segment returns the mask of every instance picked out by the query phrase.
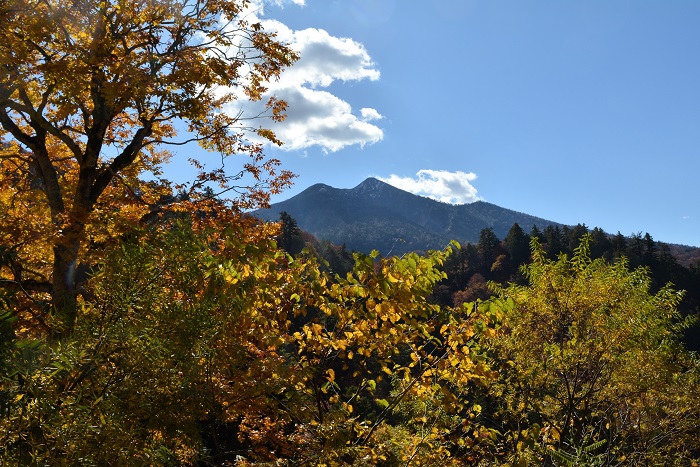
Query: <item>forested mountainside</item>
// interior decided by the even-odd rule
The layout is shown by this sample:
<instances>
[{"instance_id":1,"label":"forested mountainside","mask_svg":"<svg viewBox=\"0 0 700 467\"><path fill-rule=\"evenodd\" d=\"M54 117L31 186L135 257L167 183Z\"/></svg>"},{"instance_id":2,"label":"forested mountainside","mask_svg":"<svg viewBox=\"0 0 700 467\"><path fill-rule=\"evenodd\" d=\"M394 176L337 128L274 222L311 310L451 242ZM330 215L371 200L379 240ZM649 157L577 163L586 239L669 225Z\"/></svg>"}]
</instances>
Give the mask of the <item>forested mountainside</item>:
<instances>
[{"instance_id":1,"label":"forested mountainside","mask_svg":"<svg viewBox=\"0 0 700 467\"><path fill-rule=\"evenodd\" d=\"M679 263L687 267L691 266L694 264L700 264L700 248L686 245L668 244L671 255L673 255Z\"/></svg>"},{"instance_id":2,"label":"forested mountainside","mask_svg":"<svg viewBox=\"0 0 700 467\"><path fill-rule=\"evenodd\" d=\"M275 204L270 209L257 211L256 216L273 221L282 220L281 246L295 255L308 245L328 262L330 270L343 275L354 267L353 250L366 254L375 249L385 256L404 254L409 251L424 251L444 248L452 240L458 240L463 247L450 257L444 267L448 277L433 290L433 299L444 305L455 306L478 299L486 299L494 295L487 285L489 281L501 283L524 281L519 269L531 260L529 243L535 237L548 259L555 260L561 253L572 257L584 235L590 234L590 257L612 262L624 259L630 271L639 267L648 268L651 289L656 292L669 283L685 293L678 308L685 317L700 311L700 248L658 242L648 233L636 233L626 237L619 232L613 236L599 228L591 229L583 224L568 226L509 210L484 202L454 206L411 194L375 179L369 178L353 189L338 189L325 185L315 185L289 200ZM691 349L700 350L700 327L695 325L685 331L684 340Z\"/></svg>"},{"instance_id":3,"label":"forested mountainside","mask_svg":"<svg viewBox=\"0 0 700 467\"><path fill-rule=\"evenodd\" d=\"M497 238L504 239L513 225L517 224L528 233L532 228L541 233L558 228L558 233L552 230L550 236L552 248L557 250L560 236L566 237L579 235L589 228L584 225L570 226L500 207L483 201L462 205L451 205L409 193L373 178L369 178L353 189L340 189L321 184L313 185L294 197L253 212L254 216L267 221L278 221L282 212L288 213L302 230L321 240L326 240L335 245L344 245L348 250L368 253L374 249L385 255L444 248L453 239L463 244L479 242L481 231L490 227ZM700 248L689 246L660 243L665 254L673 256L679 264L688 267L700 261ZM617 238L617 243L643 237L641 232L626 236L600 233L610 239Z\"/></svg>"},{"instance_id":4,"label":"forested mountainside","mask_svg":"<svg viewBox=\"0 0 700 467\"><path fill-rule=\"evenodd\" d=\"M476 242L463 244L446 262L443 267L447 277L433 290L433 300L447 306L460 306L464 303L491 298L494 292L487 286L488 282L507 283L522 283L525 278L521 273L521 268L532 261L531 250L533 240L540 246L545 257L553 261L563 254L571 257L576 254L582 238L588 236L588 255L593 259L601 259L609 263L624 261L628 269L633 270L640 267L648 270L651 290L656 292L669 283L677 289L682 290L684 295L678 306L684 316L696 315L700 309L700 261L696 260L687 266L681 263L673 254L674 246L655 241L651 235L638 233L628 237L619 234L611 236L599 228L590 229L581 223L573 227L554 225L547 226L542 231L535 225L528 234L515 222L504 236L499 237L491 227L482 229ZM352 253L345 244L339 247L326 240L319 241L312 235L301 230L295 219L286 212L280 214L281 230L278 240L279 246L295 256L306 246L323 258L332 272L344 275L352 269L354 262ZM696 325L686 331L685 340L689 347L700 351L700 327Z\"/></svg>"},{"instance_id":5,"label":"forested mountainside","mask_svg":"<svg viewBox=\"0 0 700 467\"><path fill-rule=\"evenodd\" d=\"M480 230L491 227L496 235L504 237L514 222L530 228L534 225L541 229L551 225L561 225L554 222L506 209L484 202L461 205L451 205L409 193L373 178L369 178L353 189L339 189L321 184L315 185L288 200L274 204L268 209L254 211L255 216L268 221L278 221L281 212L287 212L295 219L301 229L335 244L345 244L348 249L368 253L375 248L384 255L444 248L452 239L465 243L479 241Z\"/></svg>"}]
</instances>

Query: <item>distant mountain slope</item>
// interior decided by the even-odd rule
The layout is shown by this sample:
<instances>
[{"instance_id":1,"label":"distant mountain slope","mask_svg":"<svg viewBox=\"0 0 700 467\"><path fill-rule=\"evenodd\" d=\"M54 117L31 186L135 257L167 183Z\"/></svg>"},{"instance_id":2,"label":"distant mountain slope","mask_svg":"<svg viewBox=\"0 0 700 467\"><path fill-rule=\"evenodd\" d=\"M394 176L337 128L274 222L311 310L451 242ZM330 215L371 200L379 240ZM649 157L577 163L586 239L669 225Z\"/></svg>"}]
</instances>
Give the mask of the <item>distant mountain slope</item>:
<instances>
[{"instance_id":1,"label":"distant mountain slope","mask_svg":"<svg viewBox=\"0 0 700 467\"><path fill-rule=\"evenodd\" d=\"M453 239L463 242L478 242L480 231L490 226L501 240L516 221L527 232L536 224L541 230L548 225L561 225L554 222L506 209L482 201L463 205L451 205L409 193L373 178L369 178L353 189L338 189L322 184L314 185L288 200L273 204L270 208L253 212L255 216L268 221L277 221L282 210L288 212L297 222L300 228L311 233L320 239L326 239L336 244L345 243L348 249L366 252L376 248L384 255L443 248Z\"/></svg>"},{"instance_id":2,"label":"distant mountain slope","mask_svg":"<svg viewBox=\"0 0 700 467\"><path fill-rule=\"evenodd\" d=\"M679 264L683 265L685 267L690 267L693 265L700 266L700 248L691 246L674 244L669 244L670 253L675 257Z\"/></svg>"}]
</instances>

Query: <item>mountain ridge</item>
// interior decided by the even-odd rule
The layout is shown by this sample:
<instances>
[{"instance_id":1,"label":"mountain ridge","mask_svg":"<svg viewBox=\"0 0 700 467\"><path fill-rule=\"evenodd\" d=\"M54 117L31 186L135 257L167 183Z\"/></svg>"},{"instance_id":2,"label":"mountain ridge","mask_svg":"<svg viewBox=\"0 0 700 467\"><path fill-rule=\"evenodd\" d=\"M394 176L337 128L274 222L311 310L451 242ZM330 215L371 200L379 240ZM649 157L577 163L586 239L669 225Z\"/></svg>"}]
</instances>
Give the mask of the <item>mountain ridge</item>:
<instances>
[{"instance_id":1,"label":"mountain ridge","mask_svg":"<svg viewBox=\"0 0 700 467\"><path fill-rule=\"evenodd\" d=\"M336 244L344 244L350 249L366 252L376 248L383 254L402 254L409 251L421 251L444 248L451 241L478 243L480 230L491 227L499 238L503 238L515 222L528 232L535 224L540 230L549 225L562 226L562 224L504 208L482 201L467 204L453 205L410 193L371 177L351 189L336 188L320 183L311 186L289 199L272 205L267 209L255 210L252 215L267 221L277 221L282 211L286 211L296 220L299 227L320 239L328 240Z\"/></svg>"}]
</instances>

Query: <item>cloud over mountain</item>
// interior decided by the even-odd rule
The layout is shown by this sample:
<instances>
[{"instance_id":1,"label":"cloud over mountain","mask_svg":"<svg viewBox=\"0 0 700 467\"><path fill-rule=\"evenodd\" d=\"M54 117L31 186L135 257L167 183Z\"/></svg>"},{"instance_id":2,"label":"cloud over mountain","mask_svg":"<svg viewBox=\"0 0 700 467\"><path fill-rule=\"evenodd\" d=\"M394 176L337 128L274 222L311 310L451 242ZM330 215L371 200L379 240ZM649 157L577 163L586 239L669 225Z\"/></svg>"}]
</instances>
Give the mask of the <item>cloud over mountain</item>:
<instances>
[{"instance_id":1,"label":"cloud over mountain","mask_svg":"<svg viewBox=\"0 0 700 467\"><path fill-rule=\"evenodd\" d=\"M416 177L403 177L393 174L387 178L377 177L379 179L391 185L408 192L452 204L465 204L481 200L476 189L471 183L477 178L477 174L458 171L452 172L441 170L433 170L425 169L417 172Z\"/></svg>"}]
</instances>

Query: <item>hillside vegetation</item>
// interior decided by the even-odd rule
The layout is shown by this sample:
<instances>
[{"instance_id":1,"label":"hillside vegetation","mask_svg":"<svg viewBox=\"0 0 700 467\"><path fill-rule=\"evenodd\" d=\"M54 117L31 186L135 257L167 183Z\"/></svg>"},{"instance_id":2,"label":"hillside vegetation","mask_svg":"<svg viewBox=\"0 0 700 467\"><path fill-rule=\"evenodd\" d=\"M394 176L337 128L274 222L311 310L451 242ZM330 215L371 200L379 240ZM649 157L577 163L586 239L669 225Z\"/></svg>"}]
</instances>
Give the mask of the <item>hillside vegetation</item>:
<instances>
[{"instance_id":1,"label":"hillside vegetation","mask_svg":"<svg viewBox=\"0 0 700 467\"><path fill-rule=\"evenodd\" d=\"M224 229L193 219L135 231L106 254L86 284L74 330L57 340L44 333L36 317L21 314L22 302L5 295L6 312L2 318L2 455L6 462L97 465L116 463L158 464L319 465L528 465L534 463L565 465L574 460L606 464L686 462L697 458L700 370L695 354L685 351L681 338L684 322L677 307L683 295L666 286L652 294L652 283L645 268L630 269L628 260L591 259L591 237L584 237L572 255L550 260L536 239L532 243L532 258L518 285L493 285L491 298L445 305L434 298L462 250L456 249L386 258L356 254L352 270L342 277L325 272L314 256L301 252L294 258L277 246L275 226L254 224L242 219Z\"/></svg>"},{"instance_id":2,"label":"hillside vegetation","mask_svg":"<svg viewBox=\"0 0 700 467\"><path fill-rule=\"evenodd\" d=\"M228 115L223 110L235 100L260 101L268 83L299 57L249 16L245 1L86 0L74 2L16 0L0 3L0 412L0 465L33 466L272 466L696 465L700 460L700 360L684 343L693 325L693 290L681 291L698 273L675 263L667 248L648 236L614 237L581 226L566 228L522 215L522 225L535 226L528 236L502 209L485 203L454 207L416 198L371 180L348 192L317 186L306 195L354 199L345 206L379 233L395 219L404 223L391 236L411 232L442 243L430 251L410 252L394 239L365 254L306 235L289 212L277 224L256 220L246 212L268 207L269 197L289 185L292 176L264 154L260 138L279 144L272 131L252 125L244 114ZM194 160L195 179L182 186L161 177L162 164L175 155L163 149L195 141L221 158L238 157L241 169L232 176L221 167L210 171ZM284 119L285 103L272 99L262 104L274 121ZM344 225L341 211L335 210L337 230L364 235L360 222ZM405 202L414 219L410 223L394 209ZM188 133L179 141L176 129L184 124ZM473 240L461 247L450 238Z\"/></svg>"}]
</instances>

